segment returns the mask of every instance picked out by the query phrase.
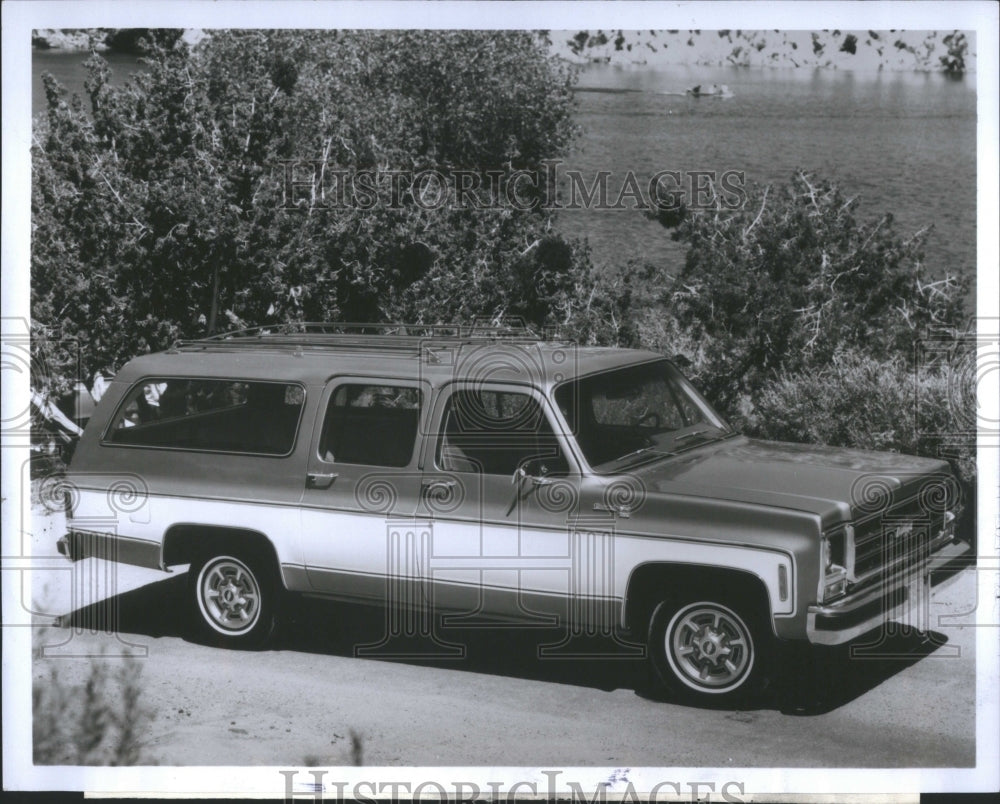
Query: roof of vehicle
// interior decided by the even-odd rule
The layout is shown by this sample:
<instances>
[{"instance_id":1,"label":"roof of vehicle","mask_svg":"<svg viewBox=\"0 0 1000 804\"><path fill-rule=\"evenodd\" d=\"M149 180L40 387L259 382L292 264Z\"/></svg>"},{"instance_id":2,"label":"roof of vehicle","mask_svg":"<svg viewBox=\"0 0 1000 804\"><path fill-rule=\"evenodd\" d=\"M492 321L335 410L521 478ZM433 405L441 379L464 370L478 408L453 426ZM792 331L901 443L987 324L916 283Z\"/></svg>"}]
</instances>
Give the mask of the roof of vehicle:
<instances>
[{"instance_id":1,"label":"roof of vehicle","mask_svg":"<svg viewBox=\"0 0 1000 804\"><path fill-rule=\"evenodd\" d=\"M167 351L137 357L125 366L115 380L129 383L146 376L205 376L302 382L309 386L323 384L334 375L374 376L404 380L424 380L437 387L453 380L526 383L546 390L568 379L621 366L662 359L662 355L649 351L602 347L580 346L565 340L546 340L527 329L416 325L305 324L288 331L281 328L257 328L194 341L180 341Z\"/></svg>"}]
</instances>

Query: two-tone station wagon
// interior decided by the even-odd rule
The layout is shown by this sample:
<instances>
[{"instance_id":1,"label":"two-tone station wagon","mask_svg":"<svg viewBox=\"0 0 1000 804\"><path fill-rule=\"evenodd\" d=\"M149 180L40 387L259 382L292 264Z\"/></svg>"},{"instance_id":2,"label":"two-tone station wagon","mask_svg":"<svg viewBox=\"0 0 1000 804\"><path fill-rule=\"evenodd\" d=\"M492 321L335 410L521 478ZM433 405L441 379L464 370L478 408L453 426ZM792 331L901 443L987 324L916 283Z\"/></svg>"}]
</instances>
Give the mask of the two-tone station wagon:
<instances>
[{"instance_id":1,"label":"two-tone station wagon","mask_svg":"<svg viewBox=\"0 0 1000 804\"><path fill-rule=\"evenodd\" d=\"M317 324L180 342L168 351L136 358L118 373L87 426L72 460L69 529L59 549L72 559L95 556L164 570L187 563L192 619L205 637L233 646L259 646L272 634L289 592L419 611L417 635L436 639L442 619L478 616L504 623L562 622L572 632L644 644L660 680L677 691L719 699L745 694L766 680L779 641L843 644L900 617L925 630L930 573L969 549L953 535L954 480L945 462L891 454L754 441L733 430L669 361L652 352L576 346L518 331L433 326Z\"/></svg>"}]
</instances>

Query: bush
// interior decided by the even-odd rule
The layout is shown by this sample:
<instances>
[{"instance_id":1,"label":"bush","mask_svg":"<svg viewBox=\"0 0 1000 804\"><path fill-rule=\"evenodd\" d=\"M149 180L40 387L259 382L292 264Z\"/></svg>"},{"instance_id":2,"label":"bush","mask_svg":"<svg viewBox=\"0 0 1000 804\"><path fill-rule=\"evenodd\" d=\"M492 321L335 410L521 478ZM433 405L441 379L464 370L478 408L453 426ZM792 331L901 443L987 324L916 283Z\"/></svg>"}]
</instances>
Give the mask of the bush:
<instances>
[{"instance_id":1,"label":"bush","mask_svg":"<svg viewBox=\"0 0 1000 804\"><path fill-rule=\"evenodd\" d=\"M755 432L799 440L932 454L939 446L904 430L917 340L930 330L959 332L965 288L951 276L931 278L922 262L923 231L902 239L888 214L865 222L855 217L859 204L834 185L799 172L784 184L750 187L743 208L679 209L658 217L687 248L685 262L674 277L655 266L633 263L596 272L585 244L567 242L552 231L552 211L494 206L425 208L410 192L392 205L379 185L372 207L348 204L326 209L282 197L281 164L309 159L344 169L471 171L486 186L493 170L503 179L567 152L574 136L571 72L547 53L542 39L520 32L219 31L192 50L175 31L148 30L141 40L148 66L123 88L110 86L108 65L96 56L90 61L89 110L78 98L67 103L51 77L46 77L47 111L37 125L32 157L32 349L48 368L41 391L61 395L76 383L75 351L60 344L82 343L85 376L116 370L136 353L165 348L174 340L246 325L332 319L450 323L518 315L535 324L556 324L583 343L643 346L681 357L688 374L722 412ZM945 392L944 367L920 381L939 432L954 432L955 411ZM973 471L963 456L955 464L967 481Z\"/></svg>"},{"instance_id":2,"label":"bush","mask_svg":"<svg viewBox=\"0 0 1000 804\"><path fill-rule=\"evenodd\" d=\"M943 455L951 460L964 482L974 478L975 447L969 443L957 448L954 454L942 449L942 437L954 434L958 428L955 403L965 397L969 390L956 388L953 379L947 372L938 369L916 372L901 359L877 360L857 351L837 353L828 366L783 376L751 398L742 399L737 418L748 432L770 439L844 446L855 446L929 456Z\"/></svg>"},{"instance_id":3,"label":"bush","mask_svg":"<svg viewBox=\"0 0 1000 804\"><path fill-rule=\"evenodd\" d=\"M976 474L975 438L954 439L962 417L955 404L970 398L971 388L956 387L954 377L942 366L933 366L917 372L901 358L878 360L855 350L836 354L829 365L782 376L766 388L740 400L735 421L746 433L767 439L889 451L947 459L959 480L964 503L960 508L966 513L958 523L964 537L971 540L974 529ZM968 384L971 378L961 378Z\"/></svg>"},{"instance_id":4,"label":"bush","mask_svg":"<svg viewBox=\"0 0 1000 804\"><path fill-rule=\"evenodd\" d=\"M838 352L855 349L877 360L912 359L918 339L931 329L956 331L962 326L964 285L951 276L931 280L923 263L922 250L926 229L906 239L897 236L889 213L867 222L856 219L857 198L847 198L834 183L816 180L799 171L786 184L748 187L747 201L741 209L691 210L676 227L672 237L688 245L685 261L664 300L664 309L699 345L700 354L692 357L702 389L725 410L732 410L738 398L754 395L781 375L828 366Z\"/></svg>"},{"instance_id":5,"label":"bush","mask_svg":"<svg viewBox=\"0 0 1000 804\"><path fill-rule=\"evenodd\" d=\"M70 765L135 765L143 762L141 732L151 716L140 704L141 690L141 666L135 658L127 657L119 664L115 673L110 672L106 658L96 657L90 661L88 677L81 687L68 687L52 664L47 677L35 679L33 686L33 756L35 764Z\"/></svg>"},{"instance_id":6,"label":"bush","mask_svg":"<svg viewBox=\"0 0 1000 804\"><path fill-rule=\"evenodd\" d=\"M671 279L660 268L648 263L631 261L623 265L574 272L574 285L565 289L560 297L552 302L560 332L581 344L626 347L644 346L658 349L661 338L660 328L670 320L665 318L660 303Z\"/></svg>"},{"instance_id":7,"label":"bush","mask_svg":"<svg viewBox=\"0 0 1000 804\"><path fill-rule=\"evenodd\" d=\"M565 306L567 329L584 342L646 347L674 357L695 383L731 422L749 435L776 440L906 453L947 459L958 476L967 503L961 526L969 539L974 528L975 438L968 434L975 417L975 390L960 368L969 362L962 330L964 286L952 277L931 279L922 262L923 231L906 240L896 236L890 214L868 222L856 219L857 199L847 199L836 185L798 173L786 185L750 188L744 209L685 210L658 219L688 246L685 263L674 277L648 264L589 274ZM930 334L940 348L934 362L926 364L917 347Z\"/></svg>"},{"instance_id":8,"label":"bush","mask_svg":"<svg viewBox=\"0 0 1000 804\"><path fill-rule=\"evenodd\" d=\"M957 31L943 37L942 42L947 49L947 55L939 57L940 66L945 74L956 77L961 77L966 71L966 60L969 44L965 34Z\"/></svg>"},{"instance_id":9,"label":"bush","mask_svg":"<svg viewBox=\"0 0 1000 804\"><path fill-rule=\"evenodd\" d=\"M46 77L47 111L37 122L32 158L32 316L39 329L34 343L81 342L86 379L99 370L111 374L137 353L165 348L178 337L197 337L237 326L308 320L411 320L430 324L520 314L539 324L552 321L553 305L573 285L587 252L551 233L551 212L496 204L474 207L421 205L408 190L391 199L392 186L376 186L377 203L320 206L309 199L285 197L284 165L306 161L345 171L469 171L487 188L492 170L501 184L517 170L532 171L566 152L574 136L571 72L528 33L460 31L219 31L192 49L173 31L148 30L141 39L147 68L121 87L111 86L108 65L96 55L89 61L88 108L78 98L67 102L51 77ZM49 358L49 390L61 395L75 382L77 367L55 348Z\"/></svg>"}]
</instances>

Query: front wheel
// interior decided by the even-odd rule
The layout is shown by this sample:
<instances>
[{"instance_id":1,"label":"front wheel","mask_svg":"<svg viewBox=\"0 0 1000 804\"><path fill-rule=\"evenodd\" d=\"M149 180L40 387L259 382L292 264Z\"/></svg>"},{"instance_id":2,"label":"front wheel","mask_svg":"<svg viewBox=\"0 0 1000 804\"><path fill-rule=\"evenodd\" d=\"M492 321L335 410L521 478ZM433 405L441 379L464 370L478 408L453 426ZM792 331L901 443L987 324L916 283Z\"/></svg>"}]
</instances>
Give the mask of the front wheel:
<instances>
[{"instance_id":1,"label":"front wheel","mask_svg":"<svg viewBox=\"0 0 1000 804\"><path fill-rule=\"evenodd\" d=\"M749 612L740 612L737 607L715 600L702 599L685 601L680 604L664 601L653 611L648 635L651 660L662 682L668 687L704 701L730 702L747 698L761 691L769 672L772 638L762 618L751 616Z\"/></svg>"},{"instance_id":2,"label":"front wheel","mask_svg":"<svg viewBox=\"0 0 1000 804\"><path fill-rule=\"evenodd\" d=\"M221 552L196 561L189 570L191 599L194 605L192 613L198 636L212 644L245 648L255 648L263 646L273 633L277 619L277 604L279 585L265 561L249 555L240 556L235 553Z\"/></svg>"}]
</instances>

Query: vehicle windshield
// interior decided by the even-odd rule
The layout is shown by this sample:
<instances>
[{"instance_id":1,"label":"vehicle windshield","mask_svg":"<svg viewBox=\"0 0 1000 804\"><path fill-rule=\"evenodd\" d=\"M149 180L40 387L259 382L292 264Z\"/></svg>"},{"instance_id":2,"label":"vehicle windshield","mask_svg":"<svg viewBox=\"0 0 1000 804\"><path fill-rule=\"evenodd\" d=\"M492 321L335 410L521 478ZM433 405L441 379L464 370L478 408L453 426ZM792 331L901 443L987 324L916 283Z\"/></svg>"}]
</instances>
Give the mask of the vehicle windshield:
<instances>
[{"instance_id":1,"label":"vehicle windshield","mask_svg":"<svg viewBox=\"0 0 1000 804\"><path fill-rule=\"evenodd\" d=\"M620 471L644 462L674 455L699 445L736 434L669 361L658 361L608 371L565 383L555 390L555 399L588 462L595 471L608 472Z\"/></svg>"}]
</instances>

